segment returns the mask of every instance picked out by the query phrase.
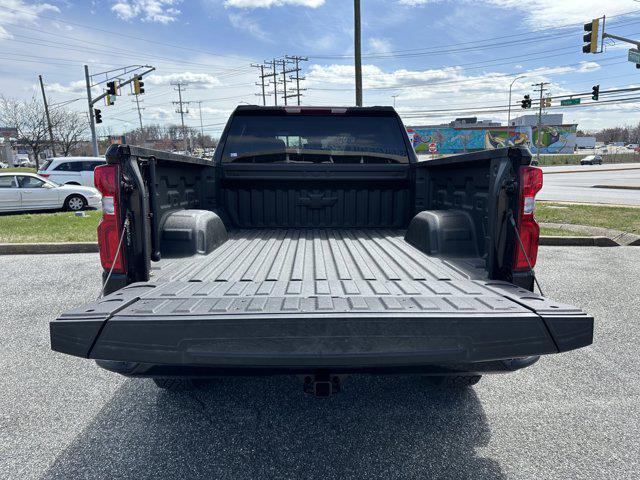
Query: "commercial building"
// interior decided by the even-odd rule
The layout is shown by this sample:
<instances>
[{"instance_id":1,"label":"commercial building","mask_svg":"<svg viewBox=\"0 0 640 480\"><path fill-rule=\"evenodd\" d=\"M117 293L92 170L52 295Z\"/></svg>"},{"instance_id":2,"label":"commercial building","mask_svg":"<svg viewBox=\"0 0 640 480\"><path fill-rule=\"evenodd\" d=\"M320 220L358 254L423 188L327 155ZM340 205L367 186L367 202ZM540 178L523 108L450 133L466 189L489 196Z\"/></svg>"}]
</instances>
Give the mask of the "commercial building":
<instances>
[{"instance_id":1,"label":"commercial building","mask_svg":"<svg viewBox=\"0 0 640 480\"><path fill-rule=\"evenodd\" d=\"M469 152L512 145L528 146L533 153L537 153L538 131L537 125L538 119L537 115L524 115L513 119L509 127L487 120L479 121L474 117L456 119L448 124L408 126L407 132L417 153L429 153L429 146L435 144L436 154L449 154ZM576 146L576 138L577 124L564 124L562 114L542 115L540 143L540 154L559 153L573 153Z\"/></svg>"}]
</instances>

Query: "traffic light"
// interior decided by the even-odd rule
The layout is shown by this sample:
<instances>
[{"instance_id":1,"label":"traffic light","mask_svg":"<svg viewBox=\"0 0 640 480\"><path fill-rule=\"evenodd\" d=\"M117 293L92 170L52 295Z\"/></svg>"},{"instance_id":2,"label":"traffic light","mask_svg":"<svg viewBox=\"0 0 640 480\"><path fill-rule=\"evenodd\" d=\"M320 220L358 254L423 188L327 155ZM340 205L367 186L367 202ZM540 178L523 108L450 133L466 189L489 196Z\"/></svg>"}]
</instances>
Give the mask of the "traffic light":
<instances>
[{"instance_id":1,"label":"traffic light","mask_svg":"<svg viewBox=\"0 0 640 480\"><path fill-rule=\"evenodd\" d=\"M593 19L591 22L584 24L584 31L587 32L583 37L583 41L587 44L583 45L582 49L583 53L598 53L598 41L599 23L599 19Z\"/></svg>"},{"instance_id":2,"label":"traffic light","mask_svg":"<svg viewBox=\"0 0 640 480\"><path fill-rule=\"evenodd\" d=\"M531 100L530 95L526 94L521 102L521 108L526 109L531 107Z\"/></svg>"},{"instance_id":3,"label":"traffic light","mask_svg":"<svg viewBox=\"0 0 640 480\"><path fill-rule=\"evenodd\" d=\"M134 79L133 84L134 90L134 94L138 95L141 94L145 94L144 83L142 80L142 76L136 76Z\"/></svg>"},{"instance_id":4,"label":"traffic light","mask_svg":"<svg viewBox=\"0 0 640 480\"><path fill-rule=\"evenodd\" d=\"M107 87L107 94L115 96L118 95L118 86L119 86L117 81L110 81L106 83Z\"/></svg>"},{"instance_id":5,"label":"traffic light","mask_svg":"<svg viewBox=\"0 0 640 480\"><path fill-rule=\"evenodd\" d=\"M551 98L547 97L542 99L542 105L540 105L544 108L551 107Z\"/></svg>"},{"instance_id":6,"label":"traffic light","mask_svg":"<svg viewBox=\"0 0 640 480\"><path fill-rule=\"evenodd\" d=\"M102 123L102 121L101 110L97 109L94 109L94 111L95 123L98 124Z\"/></svg>"},{"instance_id":7,"label":"traffic light","mask_svg":"<svg viewBox=\"0 0 640 480\"><path fill-rule=\"evenodd\" d=\"M598 85L596 85L592 87L592 100L597 101L599 98L599 90L600 86Z\"/></svg>"},{"instance_id":8,"label":"traffic light","mask_svg":"<svg viewBox=\"0 0 640 480\"><path fill-rule=\"evenodd\" d=\"M114 105L116 97L115 96L111 94L107 94L105 97L105 104L108 106Z\"/></svg>"}]
</instances>

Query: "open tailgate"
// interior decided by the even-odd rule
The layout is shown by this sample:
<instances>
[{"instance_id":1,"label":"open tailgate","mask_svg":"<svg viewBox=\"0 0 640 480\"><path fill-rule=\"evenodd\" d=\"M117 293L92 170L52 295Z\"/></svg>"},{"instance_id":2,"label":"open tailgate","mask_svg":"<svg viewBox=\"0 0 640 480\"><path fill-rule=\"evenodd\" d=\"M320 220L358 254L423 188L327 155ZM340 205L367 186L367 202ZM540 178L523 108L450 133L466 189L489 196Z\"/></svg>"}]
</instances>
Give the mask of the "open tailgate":
<instances>
[{"instance_id":1,"label":"open tailgate","mask_svg":"<svg viewBox=\"0 0 640 480\"><path fill-rule=\"evenodd\" d=\"M470 280L442 281L367 281L177 282L150 282L133 284L94 302L64 314L50 323L52 350L87 358L161 364L257 367L264 366L388 366L497 360L561 352L592 344L593 318L577 308L555 302L506 282Z\"/></svg>"}]
</instances>

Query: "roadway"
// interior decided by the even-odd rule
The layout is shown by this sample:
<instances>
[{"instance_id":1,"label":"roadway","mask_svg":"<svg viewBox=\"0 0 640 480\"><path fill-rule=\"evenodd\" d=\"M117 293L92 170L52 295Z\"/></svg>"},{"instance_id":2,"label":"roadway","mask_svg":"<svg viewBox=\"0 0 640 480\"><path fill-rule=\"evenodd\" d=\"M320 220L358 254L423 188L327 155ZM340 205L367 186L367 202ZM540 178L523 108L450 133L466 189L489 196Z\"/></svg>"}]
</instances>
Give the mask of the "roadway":
<instances>
[{"instance_id":1,"label":"roadway","mask_svg":"<svg viewBox=\"0 0 640 480\"><path fill-rule=\"evenodd\" d=\"M512 374L484 378L474 388L457 392L430 387L420 377L349 377L342 393L325 401L303 394L300 381L293 377L261 378L227 378L195 392L174 394L158 390L149 380L127 379L99 369L93 362L52 352L49 348L48 322L62 312L95 298L101 286L98 255L0 256L0 367L3 375L0 391L0 479L43 479L284 478L442 478L465 479L636 479L640 466L640 365L637 346L640 341L640 324L637 320L637 283L628 279L640 278L640 247L596 248L542 247L538 271L544 292L558 301L577 304L596 317L595 344L588 348L544 358L531 368Z\"/></svg>"},{"instance_id":2,"label":"roadway","mask_svg":"<svg viewBox=\"0 0 640 480\"><path fill-rule=\"evenodd\" d=\"M544 177L543 188L536 198L540 200L585 203L593 203L623 205L640 205L640 163L630 164L610 164L590 166L561 166L543 167ZM611 187L609 188L595 188L594 185ZM628 188L610 188L621 186Z\"/></svg>"}]
</instances>

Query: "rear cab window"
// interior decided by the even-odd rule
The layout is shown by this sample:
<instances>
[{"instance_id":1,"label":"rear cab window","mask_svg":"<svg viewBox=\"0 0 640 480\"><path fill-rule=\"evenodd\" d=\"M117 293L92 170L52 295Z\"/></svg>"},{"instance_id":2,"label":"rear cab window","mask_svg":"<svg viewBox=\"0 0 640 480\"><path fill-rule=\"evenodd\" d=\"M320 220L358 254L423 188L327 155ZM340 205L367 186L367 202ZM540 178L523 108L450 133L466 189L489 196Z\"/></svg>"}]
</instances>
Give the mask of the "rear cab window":
<instances>
[{"instance_id":1,"label":"rear cab window","mask_svg":"<svg viewBox=\"0 0 640 480\"><path fill-rule=\"evenodd\" d=\"M333 114L297 114L285 115L273 113L274 115L259 115L243 114L234 116L229 128L222 156L223 163L320 163L353 164L373 163L384 164L400 164L409 163L409 156L404 138L405 134L398 119L391 115L356 116Z\"/></svg>"}]
</instances>

